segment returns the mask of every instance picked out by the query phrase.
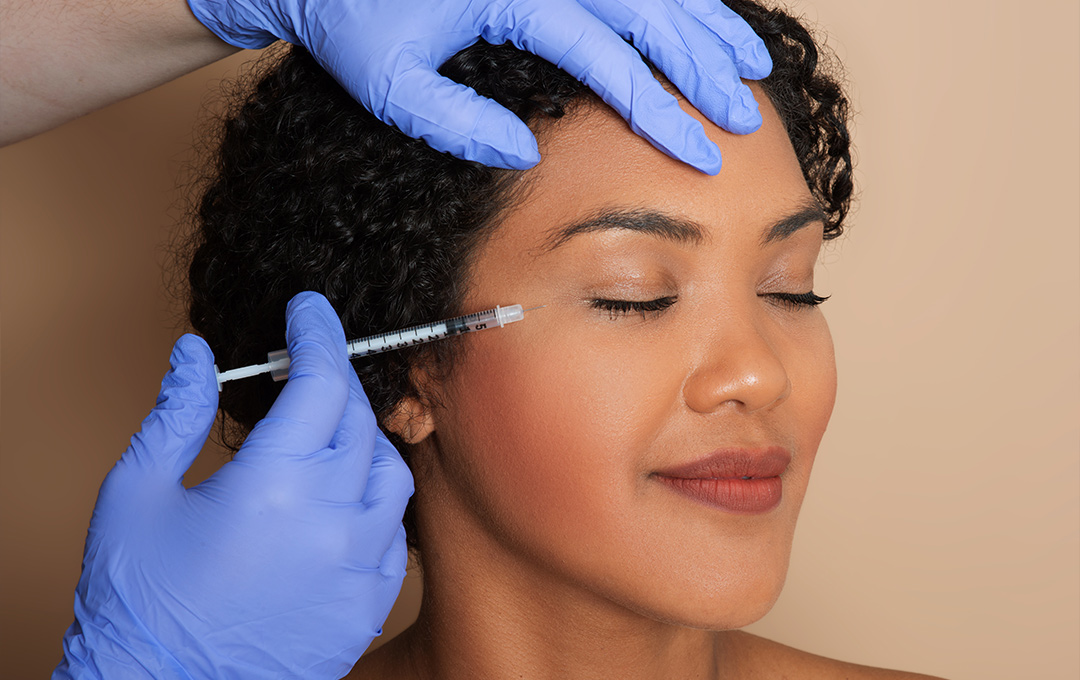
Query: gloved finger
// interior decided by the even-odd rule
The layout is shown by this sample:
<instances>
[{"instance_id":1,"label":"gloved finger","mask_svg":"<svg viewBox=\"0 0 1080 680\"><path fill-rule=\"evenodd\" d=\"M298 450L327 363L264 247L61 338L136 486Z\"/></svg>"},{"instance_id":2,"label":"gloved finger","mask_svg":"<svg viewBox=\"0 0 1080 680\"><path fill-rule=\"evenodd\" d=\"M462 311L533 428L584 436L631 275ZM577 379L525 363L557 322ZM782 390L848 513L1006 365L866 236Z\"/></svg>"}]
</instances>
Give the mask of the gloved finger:
<instances>
[{"instance_id":1,"label":"gloved finger","mask_svg":"<svg viewBox=\"0 0 1080 680\"><path fill-rule=\"evenodd\" d=\"M401 582L406 574L408 558L407 536L403 526L399 525L397 532L389 548L382 557L379 568L384 577L396 580L399 591Z\"/></svg>"},{"instance_id":2,"label":"gloved finger","mask_svg":"<svg viewBox=\"0 0 1080 680\"><path fill-rule=\"evenodd\" d=\"M360 558L352 566L358 576L360 589L356 591L358 607L367 613L367 618L352 616L346 625L357 627L353 636L356 639L372 640L382 634L382 627L395 601L400 594L407 571L408 550L404 528L398 523L396 534L388 549L383 553L373 557L368 553L366 546L362 546L358 554ZM381 577L373 581L370 577L375 571ZM375 603L382 603L383 607L379 609Z\"/></svg>"},{"instance_id":3,"label":"gloved finger","mask_svg":"<svg viewBox=\"0 0 1080 680\"><path fill-rule=\"evenodd\" d=\"M327 497L349 502L358 502L363 496L367 485L374 453L376 437L379 431L375 416L355 370L350 367L348 374L349 396L343 416L330 444L330 450L335 454L332 477L327 476L324 486Z\"/></svg>"},{"instance_id":4,"label":"gloved finger","mask_svg":"<svg viewBox=\"0 0 1080 680\"><path fill-rule=\"evenodd\" d=\"M371 468L366 489L361 501L368 514L377 514L391 519L399 523L410 498L414 492L414 481L411 471L397 450L381 430L376 430Z\"/></svg>"},{"instance_id":5,"label":"gloved finger","mask_svg":"<svg viewBox=\"0 0 1080 680\"><path fill-rule=\"evenodd\" d=\"M408 501L414 490L412 473L397 451L380 430L376 436L370 475L357 519L354 543L359 546L357 554L369 556L382 556L390 547L395 535L396 528L400 526ZM375 566L367 563L367 567Z\"/></svg>"},{"instance_id":6,"label":"gloved finger","mask_svg":"<svg viewBox=\"0 0 1080 680\"><path fill-rule=\"evenodd\" d=\"M352 369L347 360L344 332L336 314L325 298L318 293L304 292L294 297L287 306L287 342L290 361L288 381L265 418L257 423L236 456L240 460L262 454L286 454L305 457L328 446L342 418L349 395L347 375Z\"/></svg>"},{"instance_id":7,"label":"gloved finger","mask_svg":"<svg viewBox=\"0 0 1080 680\"><path fill-rule=\"evenodd\" d=\"M699 21L675 2L637 2L634 8L622 0L580 0L584 6L603 20L624 38L633 40L634 45L659 69L699 111L722 128L738 134L747 134L758 129L763 121L752 93L741 80L731 56L731 47L722 42Z\"/></svg>"},{"instance_id":8,"label":"gloved finger","mask_svg":"<svg viewBox=\"0 0 1080 680\"><path fill-rule=\"evenodd\" d=\"M374 569L379 566L374 562L390 549L397 533L401 533L401 524L409 498L413 493L413 474L384 434L380 433L376 438L374 459L372 463L372 473L367 483L367 488L354 521L353 542L360 569Z\"/></svg>"},{"instance_id":9,"label":"gloved finger","mask_svg":"<svg viewBox=\"0 0 1080 680\"><path fill-rule=\"evenodd\" d=\"M721 2L714 0L672 0L678 3L714 34L737 68L740 77L751 80L759 80L768 76L772 69L772 59L765 44L742 17Z\"/></svg>"},{"instance_id":10,"label":"gloved finger","mask_svg":"<svg viewBox=\"0 0 1080 680\"><path fill-rule=\"evenodd\" d=\"M216 417L218 396L213 354L203 339L191 334L185 334L175 342L170 358L170 369L163 379L161 389L154 408L144 420L139 432L135 434L119 465L132 468L158 470L171 481L179 482L203 446Z\"/></svg>"},{"instance_id":11,"label":"gloved finger","mask_svg":"<svg viewBox=\"0 0 1080 680\"><path fill-rule=\"evenodd\" d=\"M540 158L535 139L531 131L518 117L492 100L477 95L475 91L443 77L421 56L406 52L401 55L392 79L393 85L383 109L383 120L394 125L411 137L423 140L437 150L450 153L456 157L479 162L489 166L522 170L534 166Z\"/></svg>"},{"instance_id":12,"label":"gloved finger","mask_svg":"<svg viewBox=\"0 0 1080 680\"><path fill-rule=\"evenodd\" d=\"M680 108L675 97L660 85L635 49L628 45L606 25L577 3L560 8L560 21L516 22L501 29L490 27L486 32L496 37L504 36L517 46L550 61L586 84L625 119L633 130L666 154L709 174L716 174L722 165L719 150L706 135L701 124Z\"/></svg>"}]
</instances>

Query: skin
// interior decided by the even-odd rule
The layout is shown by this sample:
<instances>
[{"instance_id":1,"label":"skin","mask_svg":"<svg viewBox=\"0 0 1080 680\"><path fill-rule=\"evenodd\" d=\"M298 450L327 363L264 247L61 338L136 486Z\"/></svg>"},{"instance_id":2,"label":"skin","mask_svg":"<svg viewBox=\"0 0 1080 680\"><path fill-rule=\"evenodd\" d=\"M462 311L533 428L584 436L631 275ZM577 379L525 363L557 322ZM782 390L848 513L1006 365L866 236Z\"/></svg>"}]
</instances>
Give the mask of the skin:
<instances>
[{"instance_id":1,"label":"skin","mask_svg":"<svg viewBox=\"0 0 1080 680\"><path fill-rule=\"evenodd\" d=\"M765 124L748 137L723 132L683 102L722 150L725 169L716 177L705 176L659 153L604 107L585 106L541 136L542 163L529 173L529 191L477 253L465 308L482 310L500 304L547 305L499 332L465 336L466 354L444 380L417 375L444 407L407 402L390 426L413 442L425 592L420 618L407 632L362 660L352 677L441 678L705 678L772 677L798 668L808 678L817 669L830 677L879 677L833 662L735 631L768 613L784 585L795 525L818 447L834 405L836 378L832 339L819 307L790 308L770 294L809 292L822 240L822 222L811 223L786 239L761 247L763 230L813 201L785 131L768 99L757 89ZM780 445L791 453L779 506L761 515L735 515L677 494L655 476L656 471L699 459L721 447ZM701 243L686 243L621 228L583 233L550 250L553 230L609 208L653 209L700 224ZM678 301L662 312L619 316L593 307L593 299L648 300L675 295Z\"/></svg>"},{"instance_id":2,"label":"skin","mask_svg":"<svg viewBox=\"0 0 1080 680\"><path fill-rule=\"evenodd\" d=\"M234 53L240 49L222 42L194 17L184 0L5 0L0 3L0 24L5 28L0 44L0 146L19 141L114 102L142 92Z\"/></svg>"}]
</instances>

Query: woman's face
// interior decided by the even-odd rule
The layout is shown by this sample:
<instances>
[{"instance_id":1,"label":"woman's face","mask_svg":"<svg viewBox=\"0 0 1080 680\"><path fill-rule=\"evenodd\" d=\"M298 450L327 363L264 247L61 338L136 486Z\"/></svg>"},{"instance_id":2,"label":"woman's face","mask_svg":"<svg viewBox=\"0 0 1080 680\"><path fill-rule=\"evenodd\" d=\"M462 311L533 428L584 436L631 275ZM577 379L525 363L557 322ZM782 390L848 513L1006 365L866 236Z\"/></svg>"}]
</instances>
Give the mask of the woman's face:
<instances>
[{"instance_id":1,"label":"woman's face","mask_svg":"<svg viewBox=\"0 0 1080 680\"><path fill-rule=\"evenodd\" d=\"M738 628L763 616L775 602L785 579L793 533L817 449L833 407L836 383L832 339L821 311L776 296L811 292L824 228L780 119L759 88L765 125L756 133L740 137L722 131L684 103L722 149L724 168L717 177L706 176L657 152L605 107L585 107L557 124L541 141L543 161L529 176L530 190L476 254L465 311L512 304L545 306L505 329L462 337L468 348L450 376L435 387L444 406L430 414L434 432L418 448L418 513L425 549L466 551L479 568L540 572L548 586L664 621L708 629Z\"/></svg>"}]
</instances>

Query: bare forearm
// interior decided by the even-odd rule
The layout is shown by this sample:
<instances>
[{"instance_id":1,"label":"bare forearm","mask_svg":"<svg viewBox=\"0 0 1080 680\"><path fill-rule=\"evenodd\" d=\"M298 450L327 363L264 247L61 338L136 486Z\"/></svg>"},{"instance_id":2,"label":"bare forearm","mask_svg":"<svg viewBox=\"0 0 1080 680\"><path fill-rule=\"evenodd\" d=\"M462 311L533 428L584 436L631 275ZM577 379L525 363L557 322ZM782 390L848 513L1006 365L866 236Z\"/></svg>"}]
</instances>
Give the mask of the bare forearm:
<instances>
[{"instance_id":1,"label":"bare forearm","mask_svg":"<svg viewBox=\"0 0 1080 680\"><path fill-rule=\"evenodd\" d=\"M235 52L236 48L221 41L195 19L184 0L2 0L0 7L0 145L24 139L106 105L154 87Z\"/></svg>"}]
</instances>

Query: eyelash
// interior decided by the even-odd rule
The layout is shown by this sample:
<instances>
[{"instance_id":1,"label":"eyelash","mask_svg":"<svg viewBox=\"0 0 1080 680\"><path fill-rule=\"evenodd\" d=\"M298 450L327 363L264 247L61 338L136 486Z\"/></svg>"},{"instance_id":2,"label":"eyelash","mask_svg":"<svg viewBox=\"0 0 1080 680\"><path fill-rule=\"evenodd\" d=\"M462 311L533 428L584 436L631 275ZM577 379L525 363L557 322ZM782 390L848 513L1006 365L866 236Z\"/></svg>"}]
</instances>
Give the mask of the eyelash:
<instances>
[{"instance_id":1,"label":"eyelash","mask_svg":"<svg viewBox=\"0 0 1080 680\"><path fill-rule=\"evenodd\" d=\"M591 300L591 306L596 309L607 312L612 320L632 314L640 314L643 319L647 319L649 314L658 315L676 302L677 296L668 296L652 300L644 301L599 299ZM778 300L781 304L794 310L814 307L827 300L832 296L819 296L812 291L805 293L796 294L788 293L770 293L763 296Z\"/></svg>"},{"instance_id":2,"label":"eyelash","mask_svg":"<svg viewBox=\"0 0 1080 680\"><path fill-rule=\"evenodd\" d=\"M830 298L832 296L818 296L812 291L808 291L810 292L797 294L783 293L774 293L765 295L779 301L785 306L795 309L810 308L819 305Z\"/></svg>"},{"instance_id":3,"label":"eyelash","mask_svg":"<svg viewBox=\"0 0 1080 680\"><path fill-rule=\"evenodd\" d=\"M591 306L599 310L608 312L611 320L632 314L641 314L643 320L648 318L649 314L657 315L675 303L677 299L674 295L651 300L643 301L600 299L591 300Z\"/></svg>"}]
</instances>

